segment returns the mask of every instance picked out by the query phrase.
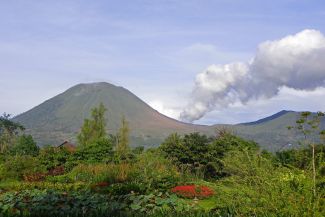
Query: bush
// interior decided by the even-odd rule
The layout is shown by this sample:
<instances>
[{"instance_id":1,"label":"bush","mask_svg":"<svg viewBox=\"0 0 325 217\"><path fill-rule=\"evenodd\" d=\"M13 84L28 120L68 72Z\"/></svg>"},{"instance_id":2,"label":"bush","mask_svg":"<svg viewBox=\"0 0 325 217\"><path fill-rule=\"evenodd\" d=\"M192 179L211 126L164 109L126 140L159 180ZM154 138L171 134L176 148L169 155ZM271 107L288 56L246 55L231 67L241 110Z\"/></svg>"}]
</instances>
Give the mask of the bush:
<instances>
[{"instance_id":1,"label":"bush","mask_svg":"<svg viewBox=\"0 0 325 217\"><path fill-rule=\"evenodd\" d=\"M105 138L107 137L96 140L96 141L86 145L78 146L77 151L75 154L75 158L79 161L87 163L93 163L108 162L112 161L113 155L113 142L111 138Z\"/></svg>"},{"instance_id":2,"label":"bush","mask_svg":"<svg viewBox=\"0 0 325 217\"><path fill-rule=\"evenodd\" d=\"M258 145L254 142L245 140L230 133L222 131L218 137L214 138L209 138L206 136L198 133L194 133L182 136L176 134L172 134L161 144L160 149L162 153L176 165L181 168L185 166L190 169L193 174L198 174L203 173L204 178L208 179L225 177L227 175L223 169L223 165L222 160L226 154L232 150L240 150L245 148L253 150L258 150Z\"/></svg>"},{"instance_id":3,"label":"bush","mask_svg":"<svg viewBox=\"0 0 325 217\"><path fill-rule=\"evenodd\" d=\"M31 156L25 155L21 156L17 155L15 156L9 156L6 160L6 161L1 167L1 172L0 176L2 180L5 179L12 179L21 180L26 176L32 175L38 173L43 173L45 172L45 168L41 165L40 161L36 158Z\"/></svg>"},{"instance_id":4,"label":"bush","mask_svg":"<svg viewBox=\"0 0 325 217\"><path fill-rule=\"evenodd\" d=\"M64 166L67 171L71 170L75 165L77 162L73 158L73 154L69 152L66 148L60 148L49 146L48 146L41 149L38 158L42 165L44 165L47 171L49 171L61 166Z\"/></svg>"},{"instance_id":5,"label":"bush","mask_svg":"<svg viewBox=\"0 0 325 217\"><path fill-rule=\"evenodd\" d=\"M135 168L137 172L136 180L146 184L148 189L159 189L164 191L168 191L172 187L181 179L181 175L178 170L176 166L175 166L167 159L163 157L159 152L155 151L150 151L142 154L138 156L138 160L136 164L135 163Z\"/></svg>"},{"instance_id":6,"label":"bush","mask_svg":"<svg viewBox=\"0 0 325 217\"><path fill-rule=\"evenodd\" d=\"M323 216L324 211L324 202L322 198L325 192L319 189L317 197L313 197L313 184L311 174L305 172L297 169L290 169L273 164L272 160L260 153L255 151L246 149L241 151L232 151L225 157L224 161L225 169L231 176L219 182L216 190L221 197L216 197L217 201L217 209L224 209L233 210L238 216Z\"/></svg>"},{"instance_id":7,"label":"bush","mask_svg":"<svg viewBox=\"0 0 325 217\"><path fill-rule=\"evenodd\" d=\"M107 188L107 192L108 192L112 195L118 196L120 195L135 194L133 193L141 194L145 194L148 189L146 188L145 184L141 183L132 182L130 183L121 183L113 184Z\"/></svg>"},{"instance_id":8,"label":"bush","mask_svg":"<svg viewBox=\"0 0 325 217\"><path fill-rule=\"evenodd\" d=\"M21 135L23 136L19 136L17 140L14 144L10 149L10 154L15 155L26 155L37 156L39 152L39 148L31 135Z\"/></svg>"}]
</instances>

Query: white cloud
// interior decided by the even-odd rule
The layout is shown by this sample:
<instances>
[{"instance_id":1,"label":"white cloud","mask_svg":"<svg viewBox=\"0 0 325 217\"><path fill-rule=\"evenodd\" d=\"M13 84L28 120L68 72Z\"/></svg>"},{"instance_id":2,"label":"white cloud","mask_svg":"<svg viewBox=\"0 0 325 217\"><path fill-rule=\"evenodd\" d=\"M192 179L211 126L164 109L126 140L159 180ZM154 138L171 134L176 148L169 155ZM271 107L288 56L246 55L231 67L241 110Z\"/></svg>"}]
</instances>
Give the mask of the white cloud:
<instances>
[{"instance_id":1,"label":"white cloud","mask_svg":"<svg viewBox=\"0 0 325 217\"><path fill-rule=\"evenodd\" d=\"M316 88L316 89L312 91L300 90L293 89L293 88L284 87L280 89L278 95L272 98L268 99L257 99L251 100L245 104L238 102L229 106L229 107L218 110L211 111L199 120L194 123L201 124L214 124L221 123L234 124L254 121L276 113L282 110L305 111L325 111L325 101L321 100L325 95L325 87Z\"/></svg>"},{"instance_id":2,"label":"white cloud","mask_svg":"<svg viewBox=\"0 0 325 217\"><path fill-rule=\"evenodd\" d=\"M314 30L305 30L294 35L291 35L275 41L267 41L259 45L254 58L248 63L232 63L224 65L213 65L197 75L194 89L192 95L191 101L181 114L181 120L192 121L200 119L208 112L218 109L226 108L239 101L240 103L245 104L253 100L268 99L278 95L281 88L286 87L298 90L310 91L325 85L325 37L321 32Z\"/></svg>"},{"instance_id":3,"label":"white cloud","mask_svg":"<svg viewBox=\"0 0 325 217\"><path fill-rule=\"evenodd\" d=\"M179 109L172 108L168 107L166 107L162 101L158 100L153 100L155 101L150 101L148 104L153 108L159 112L167 116L178 120L179 116L181 110Z\"/></svg>"}]
</instances>

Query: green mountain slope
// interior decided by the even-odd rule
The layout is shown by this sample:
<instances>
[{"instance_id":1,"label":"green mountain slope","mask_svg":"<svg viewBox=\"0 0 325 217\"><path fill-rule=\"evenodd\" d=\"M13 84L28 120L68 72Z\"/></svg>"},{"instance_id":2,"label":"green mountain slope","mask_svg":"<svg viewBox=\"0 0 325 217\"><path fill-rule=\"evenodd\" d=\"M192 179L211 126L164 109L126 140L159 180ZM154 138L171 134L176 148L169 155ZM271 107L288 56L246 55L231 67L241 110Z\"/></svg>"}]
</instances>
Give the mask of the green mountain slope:
<instances>
[{"instance_id":1,"label":"green mountain slope","mask_svg":"<svg viewBox=\"0 0 325 217\"><path fill-rule=\"evenodd\" d=\"M217 125L209 126L188 124L172 119L161 114L153 109L140 99L125 88L102 82L102 83L81 84L77 85L22 114L15 117L14 120L23 124L27 129L27 133L31 133L39 145L51 144L52 145L57 145L67 140L72 142L76 142L76 136L79 131L84 119L89 117L92 108L103 102L107 109L106 117L108 125L108 133L116 133L120 125L121 118L124 114L130 125L131 133L131 146L145 145L146 147L159 145L170 133L176 132L181 134L185 133L198 132L204 133L208 135L213 135L218 128L229 128L237 134L247 139L255 140L265 149L272 151L276 151L283 148L287 148L287 144L292 143L294 148L297 144L297 140L302 138L293 132L287 130L287 126L294 126L299 114L298 112L288 111L282 111L269 117L264 118L258 121L233 125ZM325 122L322 122L322 128L325 129Z\"/></svg>"},{"instance_id":2,"label":"green mountain slope","mask_svg":"<svg viewBox=\"0 0 325 217\"><path fill-rule=\"evenodd\" d=\"M211 133L209 127L183 123L167 117L157 112L128 90L105 82L101 83L79 84L69 89L63 93L48 100L34 108L14 118L14 120L22 123L38 142L40 145L51 144L55 145L67 140L75 142L76 136L85 118L89 117L91 109L96 106L102 101L108 110L106 116L109 133L115 133L119 127L121 118L124 114L130 124L131 132L131 141L132 145L147 145L145 146L158 145L168 135L173 132L188 133L196 131Z\"/></svg>"},{"instance_id":3,"label":"green mountain slope","mask_svg":"<svg viewBox=\"0 0 325 217\"><path fill-rule=\"evenodd\" d=\"M287 148L290 146L287 144L291 144L290 147L297 147L301 144L298 143L304 139L301 134L294 130L289 131L287 127L296 125L296 120L300 117L300 112L288 111L284 110L271 116L261 119L257 121L235 125L233 127L237 133L239 135L247 139L251 139L257 142L264 148L271 151L277 151L281 149ZM325 129L325 119L321 123L321 129ZM315 142L319 136L314 135Z\"/></svg>"}]
</instances>

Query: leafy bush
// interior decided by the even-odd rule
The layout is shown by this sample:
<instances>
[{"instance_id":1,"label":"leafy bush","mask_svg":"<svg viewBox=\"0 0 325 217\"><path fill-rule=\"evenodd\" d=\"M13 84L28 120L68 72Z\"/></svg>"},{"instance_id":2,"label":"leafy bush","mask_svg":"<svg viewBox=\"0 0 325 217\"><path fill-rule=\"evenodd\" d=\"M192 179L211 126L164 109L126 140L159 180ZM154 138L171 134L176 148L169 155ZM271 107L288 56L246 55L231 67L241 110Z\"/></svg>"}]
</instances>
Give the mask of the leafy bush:
<instances>
[{"instance_id":1,"label":"leafy bush","mask_svg":"<svg viewBox=\"0 0 325 217\"><path fill-rule=\"evenodd\" d=\"M276 153L276 158L280 164L287 166L292 166L297 167L297 168L306 170L311 168L312 167L311 163L312 155L312 149L309 145L309 147L305 147L298 149L293 149L280 151ZM323 144L317 144L319 145L315 145L315 161L316 167L320 169L321 171L321 166L324 161L325 157L325 145Z\"/></svg>"},{"instance_id":2,"label":"leafy bush","mask_svg":"<svg viewBox=\"0 0 325 217\"><path fill-rule=\"evenodd\" d=\"M313 195L313 184L311 174L305 172L297 169L291 169L272 164L272 160L264 156L258 152L246 149L241 151L233 151L228 154L224 160L225 169L231 176L219 182L218 187L214 190L223 197L216 197L217 201L217 205L216 209L225 209L232 210L239 216L293 216L323 216L325 211L324 207L324 191L319 189L316 199Z\"/></svg>"},{"instance_id":3,"label":"leafy bush","mask_svg":"<svg viewBox=\"0 0 325 217\"><path fill-rule=\"evenodd\" d=\"M89 144L81 146L78 146L77 151L75 154L75 158L79 161L89 163L94 163L107 162L112 161L113 153L113 142L111 138L107 138L106 137L98 139L97 140Z\"/></svg>"},{"instance_id":4,"label":"leafy bush","mask_svg":"<svg viewBox=\"0 0 325 217\"><path fill-rule=\"evenodd\" d=\"M14 156L10 156L6 159L5 163L2 164L1 168L1 172L0 176L2 180L5 179L12 179L21 180L26 176L32 175L36 173L43 173L45 172L45 168L41 165L40 161L36 158L31 156L25 155L21 156L18 155Z\"/></svg>"},{"instance_id":5,"label":"leafy bush","mask_svg":"<svg viewBox=\"0 0 325 217\"><path fill-rule=\"evenodd\" d=\"M155 151L150 151L142 154L138 156L137 162L134 166L137 171L136 181L146 184L148 189L159 189L164 191L168 191L172 187L181 179L181 175L178 170L176 166L175 166L167 159L162 156L159 152Z\"/></svg>"},{"instance_id":6,"label":"leafy bush","mask_svg":"<svg viewBox=\"0 0 325 217\"><path fill-rule=\"evenodd\" d=\"M127 195L132 193L145 194L148 189L147 189L145 184L141 183L133 182L129 182L131 183L118 183L110 185L108 189L107 187L107 192L108 192L112 195L118 196L119 195Z\"/></svg>"},{"instance_id":7,"label":"leafy bush","mask_svg":"<svg viewBox=\"0 0 325 217\"><path fill-rule=\"evenodd\" d=\"M37 156L39 152L39 148L31 135L24 135L26 134L19 136L16 141L10 149L9 152L13 155L26 155Z\"/></svg>"},{"instance_id":8,"label":"leafy bush","mask_svg":"<svg viewBox=\"0 0 325 217\"><path fill-rule=\"evenodd\" d=\"M69 152L66 148L59 148L48 146L41 149L38 158L42 165L44 165L47 171L53 170L55 168L62 166L64 166L67 171L71 170L77 163L73 157L73 154Z\"/></svg>"},{"instance_id":9,"label":"leafy bush","mask_svg":"<svg viewBox=\"0 0 325 217\"><path fill-rule=\"evenodd\" d=\"M196 206L178 198L176 195L163 194L158 192L154 194L144 195L131 194L123 197L123 201L116 198L111 198L106 195L92 193L88 191L68 192L45 190L27 190L18 192L8 192L0 195L0 215L10 217L28 217L26 216L41 217L53 216L62 217L109 217L144 217L148 216L163 217L211 217L216 215L211 213L201 212L195 209Z\"/></svg>"},{"instance_id":10,"label":"leafy bush","mask_svg":"<svg viewBox=\"0 0 325 217\"><path fill-rule=\"evenodd\" d=\"M259 146L254 142L245 140L226 132L222 132L217 138L208 138L207 136L197 133L193 133L182 136L176 134L172 134L161 144L160 148L167 158L171 160L180 167L184 167L184 165L190 168L192 172L197 174L201 171L206 179L217 178L221 178L227 175L223 170L222 158L230 151L236 149L241 149L245 148L257 150Z\"/></svg>"},{"instance_id":11,"label":"leafy bush","mask_svg":"<svg viewBox=\"0 0 325 217\"><path fill-rule=\"evenodd\" d=\"M105 195L95 194L88 191L70 192L60 192L48 190L27 190L16 193L12 192L6 193L0 196L0 214L3 216L49 216L49 212L51 216L89 216L98 213L114 213L114 211L120 209L120 204L112 202L109 202L109 198Z\"/></svg>"},{"instance_id":12,"label":"leafy bush","mask_svg":"<svg viewBox=\"0 0 325 217\"><path fill-rule=\"evenodd\" d=\"M170 212L181 212L188 211L192 208L190 204L189 204L185 201L179 198L175 195L171 195L167 193L157 192L153 192L153 193L146 195L142 195L132 194L127 196L128 203L131 211L135 212L136 213L144 213L147 215L153 214L151 215L155 216L154 213L159 212L167 213Z\"/></svg>"}]
</instances>

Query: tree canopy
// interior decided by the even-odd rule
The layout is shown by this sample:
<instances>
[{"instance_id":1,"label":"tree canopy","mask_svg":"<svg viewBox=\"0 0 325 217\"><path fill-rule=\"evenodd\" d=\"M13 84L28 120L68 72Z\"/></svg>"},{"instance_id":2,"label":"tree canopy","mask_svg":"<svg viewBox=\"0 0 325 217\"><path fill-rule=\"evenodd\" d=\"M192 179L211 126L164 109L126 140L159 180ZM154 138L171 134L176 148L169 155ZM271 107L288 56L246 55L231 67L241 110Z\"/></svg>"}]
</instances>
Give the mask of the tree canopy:
<instances>
[{"instance_id":1,"label":"tree canopy","mask_svg":"<svg viewBox=\"0 0 325 217\"><path fill-rule=\"evenodd\" d=\"M3 153L9 149L13 144L18 133L24 130L25 128L20 124L15 122L10 119L11 115L9 114L4 113L1 117L0 115L0 153Z\"/></svg>"},{"instance_id":2,"label":"tree canopy","mask_svg":"<svg viewBox=\"0 0 325 217\"><path fill-rule=\"evenodd\" d=\"M83 146L86 145L92 144L98 140L107 136L106 130L106 126L105 113L107 110L103 104L104 103L100 103L98 107L93 108L91 111L91 118L89 119L85 119L82 127L80 132L77 137L79 145Z\"/></svg>"}]
</instances>

